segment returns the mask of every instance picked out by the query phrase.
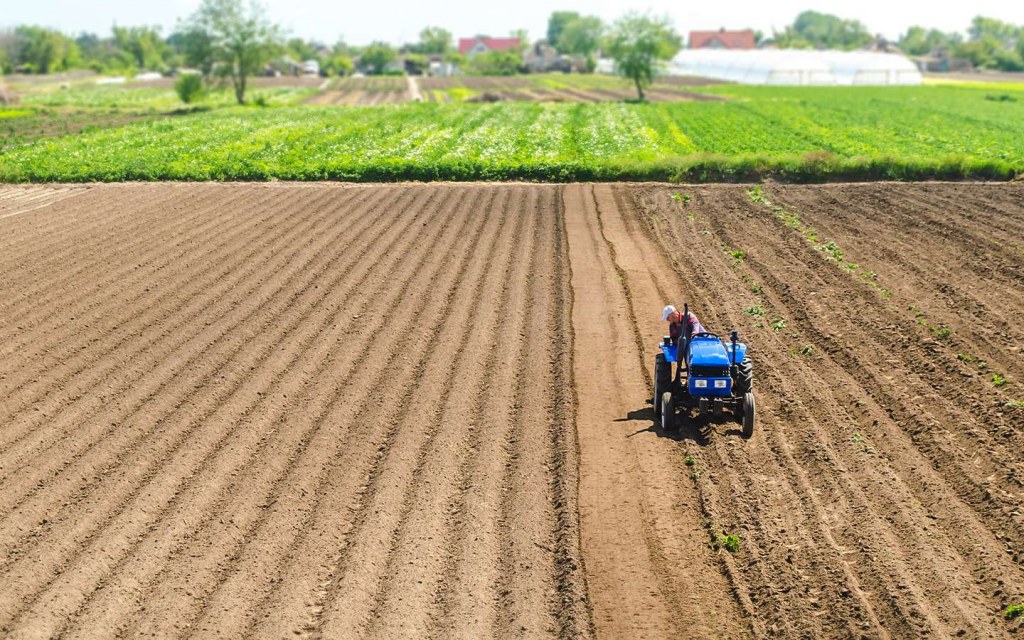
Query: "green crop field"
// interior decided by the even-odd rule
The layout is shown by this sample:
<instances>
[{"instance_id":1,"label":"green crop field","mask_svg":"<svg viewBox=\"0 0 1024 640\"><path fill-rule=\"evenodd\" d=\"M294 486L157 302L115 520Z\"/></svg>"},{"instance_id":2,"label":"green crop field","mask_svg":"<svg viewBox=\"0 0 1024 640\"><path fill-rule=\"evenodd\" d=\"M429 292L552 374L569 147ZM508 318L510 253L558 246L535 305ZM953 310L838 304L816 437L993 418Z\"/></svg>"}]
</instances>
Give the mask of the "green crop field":
<instances>
[{"instance_id":1,"label":"green crop field","mask_svg":"<svg viewBox=\"0 0 1024 640\"><path fill-rule=\"evenodd\" d=\"M316 106L223 107L206 112L142 121L114 128L92 128L79 134L30 141L0 150L0 181L33 181L346 179L352 180L449 179L607 180L624 179L689 180L744 180L770 176L793 180L961 178L1009 179L1024 172L1024 92L1017 87L952 85L890 88L779 88L720 85L690 89L719 96L726 100L643 104L619 102L589 103L406 104L368 107Z\"/></svg>"},{"instance_id":2,"label":"green crop field","mask_svg":"<svg viewBox=\"0 0 1024 640\"><path fill-rule=\"evenodd\" d=\"M102 86L93 85L64 89L53 87L27 92L21 96L20 105L34 107L65 107L79 109L97 109L143 111L164 111L186 107L172 88L127 87L115 85ZM250 99L260 98L269 105L282 106L292 104L315 93L315 89L296 87L264 87L250 92ZM220 88L212 91L199 103L203 106L212 107L232 106L235 102L234 94L229 88Z\"/></svg>"}]
</instances>

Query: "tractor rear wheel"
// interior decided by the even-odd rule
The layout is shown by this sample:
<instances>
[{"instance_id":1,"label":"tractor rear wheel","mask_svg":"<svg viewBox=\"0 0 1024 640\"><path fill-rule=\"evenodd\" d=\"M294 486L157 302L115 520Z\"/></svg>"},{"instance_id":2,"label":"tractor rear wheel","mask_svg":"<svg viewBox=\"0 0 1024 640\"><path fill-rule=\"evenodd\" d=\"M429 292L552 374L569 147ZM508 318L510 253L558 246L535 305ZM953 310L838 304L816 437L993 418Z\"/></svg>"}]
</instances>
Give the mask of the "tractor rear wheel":
<instances>
[{"instance_id":1,"label":"tractor rear wheel","mask_svg":"<svg viewBox=\"0 0 1024 640\"><path fill-rule=\"evenodd\" d=\"M675 431L676 425L673 397L671 391L665 391L661 397L661 426L663 431L667 432L671 432Z\"/></svg>"},{"instance_id":2,"label":"tractor rear wheel","mask_svg":"<svg viewBox=\"0 0 1024 640\"><path fill-rule=\"evenodd\" d=\"M661 415L661 409L660 404L662 393L670 388L671 382L671 364L666 361L663 353L657 353L655 360L654 393L653 405L656 418Z\"/></svg>"},{"instance_id":3,"label":"tractor rear wheel","mask_svg":"<svg viewBox=\"0 0 1024 640\"><path fill-rule=\"evenodd\" d=\"M735 392L737 396L745 394L753 390L753 371L752 364L748 356L745 356L742 362L733 367L733 373Z\"/></svg>"},{"instance_id":4,"label":"tractor rear wheel","mask_svg":"<svg viewBox=\"0 0 1024 640\"><path fill-rule=\"evenodd\" d=\"M742 433L744 438L750 438L753 434L755 423L755 414L756 410L754 394L751 391L744 394L743 403L742 426Z\"/></svg>"}]
</instances>

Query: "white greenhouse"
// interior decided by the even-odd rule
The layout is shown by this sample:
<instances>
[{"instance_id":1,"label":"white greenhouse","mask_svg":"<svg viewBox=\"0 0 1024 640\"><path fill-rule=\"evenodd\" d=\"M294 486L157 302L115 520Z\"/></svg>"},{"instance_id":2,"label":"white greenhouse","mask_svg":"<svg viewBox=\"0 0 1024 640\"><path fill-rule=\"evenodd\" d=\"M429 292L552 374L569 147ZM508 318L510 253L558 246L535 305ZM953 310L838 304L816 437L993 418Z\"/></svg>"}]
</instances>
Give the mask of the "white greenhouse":
<instances>
[{"instance_id":1,"label":"white greenhouse","mask_svg":"<svg viewBox=\"0 0 1024 640\"><path fill-rule=\"evenodd\" d=\"M916 66L902 55L882 53L773 49L745 50L691 49L680 52L671 62L667 73L674 75L693 75L743 84L766 85L909 85L922 83L922 77Z\"/></svg>"}]
</instances>

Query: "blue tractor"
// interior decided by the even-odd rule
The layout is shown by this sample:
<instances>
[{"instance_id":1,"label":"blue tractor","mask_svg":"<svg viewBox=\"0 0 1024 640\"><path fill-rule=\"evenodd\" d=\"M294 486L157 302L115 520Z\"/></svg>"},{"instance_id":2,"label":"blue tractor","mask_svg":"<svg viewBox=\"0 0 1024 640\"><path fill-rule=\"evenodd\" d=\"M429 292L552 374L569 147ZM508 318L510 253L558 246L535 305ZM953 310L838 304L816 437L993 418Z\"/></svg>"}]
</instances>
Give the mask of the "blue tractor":
<instances>
[{"instance_id":1,"label":"blue tractor","mask_svg":"<svg viewBox=\"0 0 1024 640\"><path fill-rule=\"evenodd\" d=\"M660 346L660 353L656 354L654 409L664 431L671 432L677 428L676 408L681 408L688 412L695 407L699 414L721 418L727 411L741 423L743 436L749 438L753 433L755 422L755 400L753 390L753 372L745 344L738 342L737 332L733 331L729 342L712 333L703 332L688 336L684 334L676 345L667 335ZM689 313L686 305L684 315Z\"/></svg>"}]
</instances>

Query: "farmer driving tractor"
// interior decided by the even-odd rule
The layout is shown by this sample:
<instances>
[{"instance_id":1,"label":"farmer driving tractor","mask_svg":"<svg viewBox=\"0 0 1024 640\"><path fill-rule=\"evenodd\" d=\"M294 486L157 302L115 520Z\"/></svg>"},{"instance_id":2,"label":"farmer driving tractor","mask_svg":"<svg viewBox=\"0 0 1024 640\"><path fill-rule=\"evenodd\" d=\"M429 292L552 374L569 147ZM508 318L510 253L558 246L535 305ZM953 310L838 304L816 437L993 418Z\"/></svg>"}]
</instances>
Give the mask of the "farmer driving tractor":
<instances>
[{"instance_id":1,"label":"farmer driving tractor","mask_svg":"<svg viewBox=\"0 0 1024 640\"><path fill-rule=\"evenodd\" d=\"M678 346L681 338L685 336L688 339L697 334L705 331L695 314L688 311L684 314L676 310L674 306L670 305L663 308L663 321L669 322L669 335L674 345Z\"/></svg>"}]
</instances>

